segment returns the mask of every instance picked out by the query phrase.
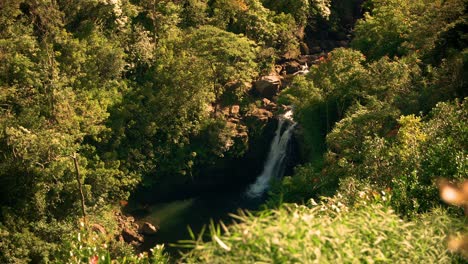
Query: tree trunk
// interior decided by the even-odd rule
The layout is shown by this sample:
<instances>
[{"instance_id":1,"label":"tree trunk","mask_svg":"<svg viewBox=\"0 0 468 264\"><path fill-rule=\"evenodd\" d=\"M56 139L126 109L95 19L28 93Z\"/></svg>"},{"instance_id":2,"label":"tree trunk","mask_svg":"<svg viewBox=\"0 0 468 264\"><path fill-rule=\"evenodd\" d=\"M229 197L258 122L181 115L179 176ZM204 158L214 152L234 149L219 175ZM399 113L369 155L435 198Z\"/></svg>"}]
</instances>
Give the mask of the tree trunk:
<instances>
[{"instance_id":1,"label":"tree trunk","mask_svg":"<svg viewBox=\"0 0 468 264\"><path fill-rule=\"evenodd\" d=\"M85 201L82 186L80 178L79 163L78 165L77 155L75 152L72 157L73 161L74 161L74 165L76 172L76 178L78 185L79 191L80 193L81 207L83 218L84 223L86 224L86 216L85 205Z\"/></svg>"}]
</instances>

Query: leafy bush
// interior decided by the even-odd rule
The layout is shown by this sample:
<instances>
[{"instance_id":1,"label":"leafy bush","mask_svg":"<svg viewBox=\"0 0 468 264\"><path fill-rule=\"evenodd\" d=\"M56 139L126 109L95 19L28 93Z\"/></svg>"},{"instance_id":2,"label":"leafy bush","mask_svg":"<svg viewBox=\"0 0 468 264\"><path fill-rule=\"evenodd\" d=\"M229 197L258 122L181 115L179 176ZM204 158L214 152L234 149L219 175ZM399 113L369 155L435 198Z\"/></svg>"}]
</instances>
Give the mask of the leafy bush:
<instances>
[{"instance_id":1,"label":"leafy bush","mask_svg":"<svg viewBox=\"0 0 468 264\"><path fill-rule=\"evenodd\" d=\"M112 256L108 245L100 236L95 233L83 229L70 238L61 249L62 255L58 258L58 262L64 262L72 264L98 263L107 264L115 263L156 264L161 264L168 263L169 258L167 253L164 252L164 245L157 245L149 251L151 255L146 252L139 254L135 254L131 247L128 244L121 242L120 252L120 256Z\"/></svg>"},{"instance_id":2,"label":"leafy bush","mask_svg":"<svg viewBox=\"0 0 468 264\"><path fill-rule=\"evenodd\" d=\"M188 263L252 263L256 262L271 263L325 263L338 262L342 263L367 262L377 261L383 263L408 262L425 262L450 263L459 258L450 253L445 246L446 233L450 230L462 230L462 223L450 218L442 210L436 210L412 221L405 221L399 218L392 210L387 207L377 204L351 209L335 200L335 202L323 203L312 207L293 205L285 205L277 210L265 211L256 216L246 212L234 217L240 222L225 228L212 226L210 231L212 242L203 242L201 237L188 242L184 245L193 246L194 250L184 256L182 261Z\"/></svg>"},{"instance_id":3,"label":"leafy bush","mask_svg":"<svg viewBox=\"0 0 468 264\"><path fill-rule=\"evenodd\" d=\"M327 137L330 150L327 156L325 167L329 177L348 178L359 179L381 189L388 189L392 196L392 205L400 214L409 215L427 211L442 204L438 196L437 181L442 178L458 181L468 177L466 143L467 115L466 102L461 103L456 101L452 103L440 103L425 120L413 115L401 116L398 120L397 129L385 129L379 133L380 126L390 122L367 122L357 125L366 114L350 116L341 120ZM379 112L374 110L371 120L375 121L379 120ZM391 112L386 110L382 116L386 116Z\"/></svg>"},{"instance_id":4,"label":"leafy bush","mask_svg":"<svg viewBox=\"0 0 468 264\"><path fill-rule=\"evenodd\" d=\"M463 16L466 4L463 0L452 0L448 1L438 0L433 1L421 0L412 1L398 0L372 0L372 11L365 14L363 19L357 22L355 30L356 36L352 42L352 47L362 51L371 60L378 59L384 56L390 57L407 55L414 52L424 54L434 49L439 38L452 28L454 24L464 20Z\"/></svg>"},{"instance_id":5,"label":"leafy bush","mask_svg":"<svg viewBox=\"0 0 468 264\"><path fill-rule=\"evenodd\" d=\"M269 192L270 196L266 204L269 207L275 207L283 203L304 202L311 198L316 196L318 191L322 189L324 185L326 185L328 179L318 172L316 170L310 163L304 165L295 167L293 176L285 176L280 180L273 182Z\"/></svg>"}]
</instances>

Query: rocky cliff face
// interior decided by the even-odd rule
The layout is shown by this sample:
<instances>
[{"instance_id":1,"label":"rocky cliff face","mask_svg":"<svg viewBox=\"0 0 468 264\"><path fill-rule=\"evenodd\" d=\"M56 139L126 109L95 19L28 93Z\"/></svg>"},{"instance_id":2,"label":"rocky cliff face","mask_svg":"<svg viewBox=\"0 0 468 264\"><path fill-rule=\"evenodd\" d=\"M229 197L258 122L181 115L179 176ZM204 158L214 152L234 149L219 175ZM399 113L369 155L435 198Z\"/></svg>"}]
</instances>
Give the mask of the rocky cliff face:
<instances>
[{"instance_id":1,"label":"rocky cliff face","mask_svg":"<svg viewBox=\"0 0 468 264\"><path fill-rule=\"evenodd\" d=\"M247 183L252 182L261 171L264 160L268 153L270 142L273 136L277 122L274 117L274 113L278 108L276 104L264 97L259 105L251 104L243 109L238 105L222 108L221 115L226 121L226 126L230 131L230 137L225 138L225 151L222 156L217 157L210 166L199 168L199 174L204 176L195 182L195 188L204 193L209 192L218 191L222 189L235 192L243 189Z\"/></svg>"},{"instance_id":2,"label":"rocky cliff face","mask_svg":"<svg viewBox=\"0 0 468 264\"><path fill-rule=\"evenodd\" d=\"M243 105L236 104L225 106L220 105L209 107L215 121L211 132L206 130L204 134L193 138L192 144L198 144L200 151L197 155L198 162L195 162L192 175L185 177L184 181L160 184L148 189L142 188L137 192L139 197L133 197L140 202L150 204L155 202L189 198L215 192L238 192L255 179L261 171L263 163L269 151L270 142L273 137L277 122L274 116L279 107L269 99L254 97L251 104Z\"/></svg>"}]
</instances>

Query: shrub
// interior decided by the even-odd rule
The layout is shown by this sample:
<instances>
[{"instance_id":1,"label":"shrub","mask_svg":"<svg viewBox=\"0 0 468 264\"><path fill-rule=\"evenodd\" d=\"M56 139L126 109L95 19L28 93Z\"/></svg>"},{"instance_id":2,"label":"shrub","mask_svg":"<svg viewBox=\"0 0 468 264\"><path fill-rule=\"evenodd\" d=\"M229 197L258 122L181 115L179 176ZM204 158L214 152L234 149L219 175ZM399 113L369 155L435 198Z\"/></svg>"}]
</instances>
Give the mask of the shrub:
<instances>
[{"instance_id":1,"label":"shrub","mask_svg":"<svg viewBox=\"0 0 468 264\"><path fill-rule=\"evenodd\" d=\"M446 234L451 228L460 229L462 224L450 218L441 210L436 210L412 221L404 221L389 208L378 204L374 204L356 209L349 209L340 202L330 202L311 207L294 205L285 205L277 210L264 211L258 215L243 213L234 217L241 222L225 228L222 224L225 234L221 236L221 227L211 227L211 242L203 242L201 236L185 243L195 249L183 257L183 262L192 263L327 263L333 262L344 263L380 262L385 263L417 262L448 263L459 258L450 253L444 245Z\"/></svg>"}]
</instances>

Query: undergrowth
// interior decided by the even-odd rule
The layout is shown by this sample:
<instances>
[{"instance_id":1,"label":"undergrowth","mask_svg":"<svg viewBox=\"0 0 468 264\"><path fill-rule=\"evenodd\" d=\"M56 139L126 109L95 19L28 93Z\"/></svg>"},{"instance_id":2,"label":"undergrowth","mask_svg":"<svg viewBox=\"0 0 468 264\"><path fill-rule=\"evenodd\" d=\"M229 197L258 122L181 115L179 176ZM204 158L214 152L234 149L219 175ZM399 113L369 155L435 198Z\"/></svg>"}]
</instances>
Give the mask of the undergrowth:
<instances>
[{"instance_id":1,"label":"undergrowth","mask_svg":"<svg viewBox=\"0 0 468 264\"><path fill-rule=\"evenodd\" d=\"M189 241L185 241L180 245L194 248L180 260L184 263L425 263L443 263L462 262L460 257L449 252L446 245L447 234L458 234L463 231L463 223L450 217L441 209L436 209L430 213L423 214L411 221L402 220L390 207L375 203L367 206L357 206L350 208L340 202L330 201L317 204L313 201L308 205L286 204L275 210L264 211L255 215L244 211L234 216L239 222L226 228L223 224L216 226L211 224L210 235L213 241L203 242L203 233Z\"/></svg>"}]
</instances>

